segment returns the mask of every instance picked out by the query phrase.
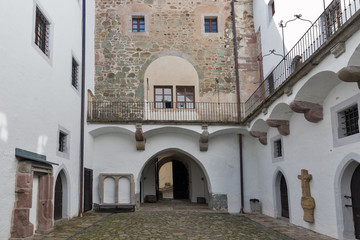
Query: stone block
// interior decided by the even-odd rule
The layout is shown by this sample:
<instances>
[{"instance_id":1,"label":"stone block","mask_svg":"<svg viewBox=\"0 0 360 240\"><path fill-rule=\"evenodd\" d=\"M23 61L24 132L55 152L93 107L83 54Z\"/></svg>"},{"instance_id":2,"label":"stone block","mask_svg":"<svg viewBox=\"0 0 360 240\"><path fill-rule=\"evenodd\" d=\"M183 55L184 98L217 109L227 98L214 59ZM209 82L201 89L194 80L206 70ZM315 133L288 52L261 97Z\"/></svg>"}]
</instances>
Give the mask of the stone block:
<instances>
[{"instance_id":1,"label":"stone block","mask_svg":"<svg viewBox=\"0 0 360 240\"><path fill-rule=\"evenodd\" d=\"M11 237L14 238L25 238L33 235L34 228L33 224L29 222L29 209L14 209L13 216L13 222L11 232Z\"/></svg>"}]
</instances>

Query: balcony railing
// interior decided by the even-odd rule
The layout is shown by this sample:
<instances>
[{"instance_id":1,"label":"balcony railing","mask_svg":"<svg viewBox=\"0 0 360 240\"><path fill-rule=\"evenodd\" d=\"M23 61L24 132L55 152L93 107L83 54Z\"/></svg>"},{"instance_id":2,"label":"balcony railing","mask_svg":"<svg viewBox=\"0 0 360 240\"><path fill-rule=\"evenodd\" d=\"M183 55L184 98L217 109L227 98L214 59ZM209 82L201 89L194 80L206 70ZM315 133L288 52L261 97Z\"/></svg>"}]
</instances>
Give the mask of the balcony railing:
<instances>
[{"instance_id":1,"label":"balcony railing","mask_svg":"<svg viewBox=\"0 0 360 240\"><path fill-rule=\"evenodd\" d=\"M326 9L294 46L286 55L283 59L266 78L245 103L245 116L250 115L254 110L283 84L301 64L306 62L327 40L339 30L344 23L348 21L358 10L360 5L360 0L348 0L344 1L345 10L341 11L341 4L339 0L334 0Z\"/></svg>"},{"instance_id":2,"label":"balcony railing","mask_svg":"<svg viewBox=\"0 0 360 240\"><path fill-rule=\"evenodd\" d=\"M108 102L88 101L88 122L133 122L137 121L142 122L173 122L206 123L229 123L234 124L239 123L238 106L236 103L221 103L199 102L189 105L194 108L184 108L182 103L166 104L159 106L164 106L167 108L156 108L160 105L153 102ZM242 104L240 112L242 111Z\"/></svg>"}]
</instances>

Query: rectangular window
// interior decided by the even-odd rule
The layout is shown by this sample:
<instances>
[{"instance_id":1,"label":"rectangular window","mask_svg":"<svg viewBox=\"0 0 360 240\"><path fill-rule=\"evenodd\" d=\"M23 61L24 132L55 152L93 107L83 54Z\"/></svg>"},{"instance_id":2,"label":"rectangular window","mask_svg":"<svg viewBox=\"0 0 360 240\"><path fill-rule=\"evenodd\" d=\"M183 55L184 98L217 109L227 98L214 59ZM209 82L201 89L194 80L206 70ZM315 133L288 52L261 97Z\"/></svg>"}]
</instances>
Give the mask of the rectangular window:
<instances>
[{"instance_id":1,"label":"rectangular window","mask_svg":"<svg viewBox=\"0 0 360 240\"><path fill-rule=\"evenodd\" d=\"M338 113L339 118L340 130L342 134L343 135L338 137L344 137L353 135L359 133L359 127L358 122L359 118L358 111L358 105L356 104Z\"/></svg>"},{"instance_id":2,"label":"rectangular window","mask_svg":"<svg viewBox=\"0 0 360 240\"><path fill-rule=\"evenodd\" d=\"M145 19L142 15L142 17L132 17L132 32L145 32Z\"/></svg>"},{"instance_id":3,"label":"rectangular window","mask_svg":"<svg viewBox=\"0 0 360 240\"><path fill-rule=\"evenodd\" d=\"M274 141L274 158L282 157L282 144L281 139L277 139L279 140Z\"/></svg>"},{"instance_id":4,"label":"rectangular window","mask_svg":"<svg viewBox=\"0 0 360 240\"><path fill-rule=\"evenodd\" d=\"M77 62L73 57L72 60L72 84L77 90L79 89L79 85L78 70L79 66Z\"/></svg>"},{"instance_id":5,"label":"rectangular window","mask_svg":"<svg viewBox=\"0 0 360 240\"><path fill-rule=\"evenodd\" d=\"M205 17L204 22L205 32L208 33L217 33L218 31L217 21L217 17Z\"/></svg>"},{"instance_id":6,"label":"rectangular window","mask_svg":"<svg viewBox=\"0 0 360 240\"><path fill-rule=\"evenodd\" d=\"M38 8L36 8L35 30L35 43L41 50L47 56L49 56L49 27L50 23L49 22Z\"/></svg>"},{"instance_id":7,"label":"rectangular window","mask_svg":"<svg viewBox=\"0 0 360 240\"><path fill-rule=\"evenodd\" d=\"M172 87L156 87L154 88L155 92L155 108L172 108Z\"/></svg>"},{"instance_id":8,"label":"rectangular window","mask_svg":"<svg viewBox=\"0 0 360 240\"><path fill-rule=\"evenodd\" d=\"M59 136L58 151L61 152L67 152L67 134L61 131L59 132Z\"/></svg>"},{"instance_id":9,"label":"rectangular window","mask_svg":"<svg viewBox=\"0 0 360 240\"><path fill-rule=\"evenodd\" d=\"M176 90L176 96L177 108L185 108L190 109L195 108L195 102L194 87L177 87Z\"/></svg>"}]
</instances>

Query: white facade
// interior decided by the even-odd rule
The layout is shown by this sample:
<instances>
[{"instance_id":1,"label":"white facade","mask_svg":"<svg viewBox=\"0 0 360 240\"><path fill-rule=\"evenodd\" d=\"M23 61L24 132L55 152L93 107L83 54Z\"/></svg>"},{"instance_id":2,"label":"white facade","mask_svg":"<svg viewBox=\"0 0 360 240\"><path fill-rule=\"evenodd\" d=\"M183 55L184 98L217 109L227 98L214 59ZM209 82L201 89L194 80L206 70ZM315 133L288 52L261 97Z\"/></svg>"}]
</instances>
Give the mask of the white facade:
<instances>
[{"instance_id":1,"label":"white facade","mask_svg":"<svg viewBox=\"0 0 360 240\"><path fill-rule=\"evenodd\" d=\"M291 94L281 94L273 103L263 106L264 111L254 116L249 127L249 131L267 132L267 146L263 145L258 141L244 149L245 153L252 154L252 161L257 161L259 196L264 214L275 217L281 217L278 192L280 187L277 178L279 172L284 175L287 184L289 207L289 222L338 239L355 239L353 214L351 207L345 207L345 204L351 205L351 200L343 196L351 196L350 189L350 181L355 169L359 164L359 133L339 140L337 136L340 127L337 118L340 110L359 102L359 89L356 83L347 83L340 80L337 74L344 67L360 65L359 50L360 32L355 32L345 43L345 52L338 56L330 53L293 85ZM268 4L266 1L254 1L254 12L256 29L260 29L263 54L267 54L267 50L276 49L276 53L281 53L281 28L274 25L281 20L285 21L292 18L291 14L301 13L305 19L315 20L321 13L310 9L321 9L320 1L311 3L291 1L275 1L276 11L273 22L267 23L262 16ZM301 173L301 169L307 169L312 176L310 183L311 195L315 200L314 223L309 223L303 220L303 210L301 206L301 181L297 178ZM305 119L303 114L297 113L291 110L290 105L294 101L305 101L323 105L323 119L316 123L312 123ZM282 137L276 128L269 127L266 123L268 119L289 121L290 134ZM290 33L285 33L286 47L291 48L293 43L289 38L293 36L299 40L300 28L295 26L293 21L285 29ZM277 56L264 57L264 76L282 59L274 60ZM282 138L282 149L283 153L281 159L274 159L274 139ZM305 26L307 22L296 20L300 24ZM271 33L278 31L280 35ZM244 142L253 140L249 139Z\"/></svg>"},{"instance_id":2,"label":"white facade","mask_svg":"<svg viewBox=\"0 0 360 240\"><path fill-rule=\"evenodd\" d=\"M67 184L63 191L67 199L63 199L63 218L69 218L74 216L78 213L79 186L80 112L80 86L77 91L71 84L72 58L73 56L81 67L81 31L82 13L81 4L78 0L55 1L36 0L32 1L16 1L0 1L1 33L0 53L1 57L0 66L1 91L0 98L0 127L1 171L0 178L3 195L0 200L2 217L0 221L0 239L8 239L10 235L10 228L15 198L15 180L17 164L20 160L15 157L15 148L21 149L46 156L46 160L58 164L53 166L54 185L57 176L61 170ZM49 56L45 55L34 42L35 36L36 8L38 7L49 22L49 47ZM65 129L68 134L67 157L57 155L59 129ZM30 220L35 221L37 216L32 216ZM78 81L81 77L79 72Z\"/></svg>"}]
</instances>

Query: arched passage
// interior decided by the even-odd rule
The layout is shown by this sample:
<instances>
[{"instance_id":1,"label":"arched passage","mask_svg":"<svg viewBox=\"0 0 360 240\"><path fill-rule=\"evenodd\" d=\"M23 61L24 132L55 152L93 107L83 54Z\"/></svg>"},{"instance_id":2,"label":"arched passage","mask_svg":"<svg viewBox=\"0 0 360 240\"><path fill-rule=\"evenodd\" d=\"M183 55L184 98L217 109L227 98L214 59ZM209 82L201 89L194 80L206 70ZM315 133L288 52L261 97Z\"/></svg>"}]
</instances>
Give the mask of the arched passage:
<instances>
[{"instance_id":1,"label":"arched passage","mask_svg":"<svg viewBox=\"0 0 360 240\"><path fill-rule=\"evenodd\" d=\"M68 191L69 193L68 186L68 182L63 168L58 174L55 182L54 193L54 220L59 220L63 218L67 218L68 216L68 207L69 203L68 198Z\"/></svg>"},{"instance_id":2,"label":"arched passage","mask_svg":"<svg viewBox=\"0 0 360 240\"><path fill-rule=\"evenodd\" d=\"M161 168L165 166L170 162L173 166L167 170L171 172L173 183L173 199L186 199L191 202L208 203L209 199L209 192L210 187L208 183L208 176L199 162L192 156L178 149L168 149L157 153L147 161L142 170L140 176L140 198L141 202L152 202L160 200L162 197L159 180L160 176L159 173Z\"/></svg>"},{"instance_id":3,"label":"arched passage","mask_svg":"<svg viewBox=\"0 0 360 240\"><path fill-rule=\"evenodd\" d=\"M287 182L285 177L281 171L277 171L276 177L275 178L275 182L274 186L275 190L275 207L276 211L275 215L276 217L280 217L289 218L290 214L289 207L289 196L288 191Z\"/></svg>"},{"instance_id":4,"label":"arched passage","mask_svg":"<svg viewBox=\"0 0 360 240\"><path fill-rule=\"evenodd\" d=\"M345 158L339 166L336 173L335 190L336 201L339 238L360 239L360 208L357 207L360 205L360 156L356 154L351 153Z\"/></svg>"}]
</instances>

